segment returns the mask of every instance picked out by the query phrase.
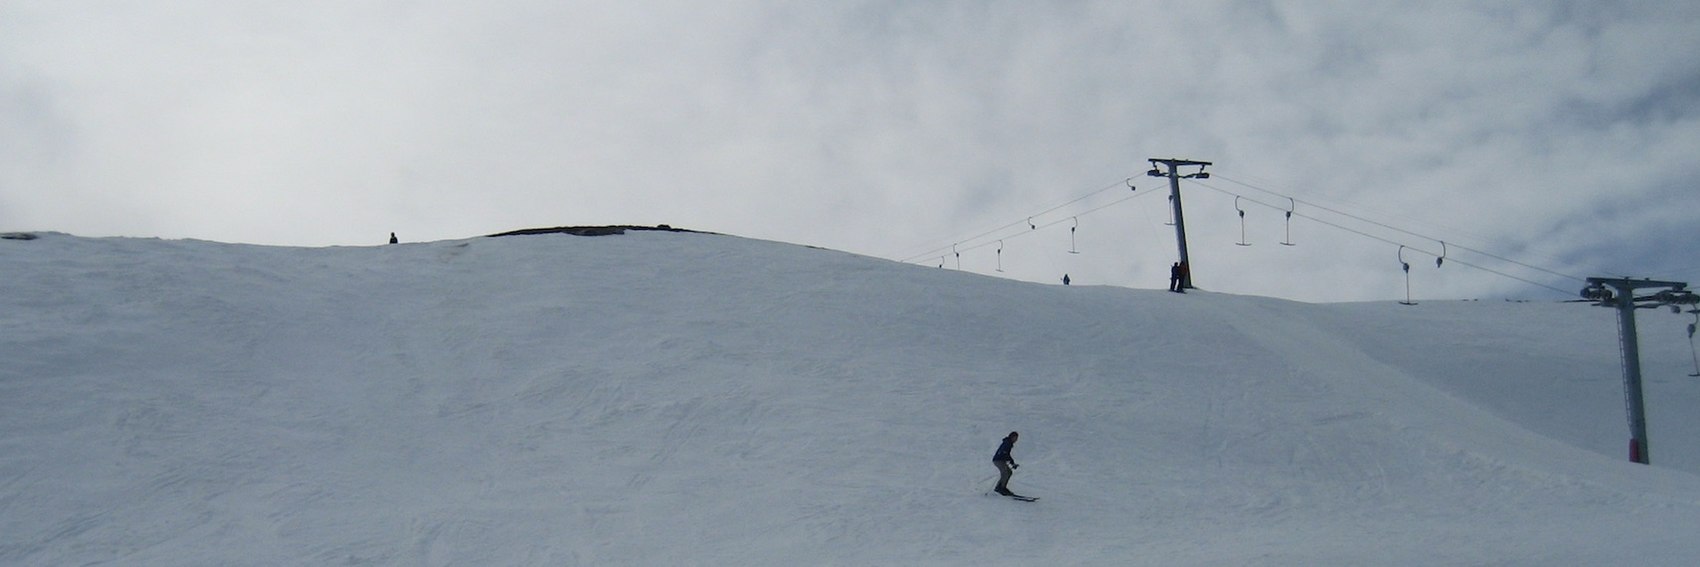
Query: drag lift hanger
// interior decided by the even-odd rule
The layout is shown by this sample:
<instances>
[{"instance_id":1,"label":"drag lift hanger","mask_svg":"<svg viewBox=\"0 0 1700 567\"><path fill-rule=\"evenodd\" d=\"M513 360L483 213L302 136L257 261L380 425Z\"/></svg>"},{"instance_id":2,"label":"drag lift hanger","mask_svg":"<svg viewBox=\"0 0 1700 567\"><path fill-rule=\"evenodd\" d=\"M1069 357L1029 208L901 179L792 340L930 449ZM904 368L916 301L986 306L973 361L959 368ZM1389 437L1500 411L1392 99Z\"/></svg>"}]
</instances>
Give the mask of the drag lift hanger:
<instances>
[{"instance_id":1,"label":"drag lift hanger","mask_svg":"<svg viewBox=\"0 0 1700 567\"><path fill-rule=\"evenodd\" d=\"M1290 233L1291 219L1296 206L1296 202L1293 198L1289 197L1289 209L1285 211L1286 227L1286 238L1280 244L1287 246L1294 246L1295 244L1291 242Z\"/></svg>"},{"instance_id":2,"label":"drag lift hanger","mask_svg":"<svg viewBox=\"0 0 1700 567\"><path fill-rule=\"evenodd\" d=\"M1241 238L1237 245L1242 246L1250 246L1250 243L1246 239L1245 217L1246 212L1239 204L1241 197L1236 194L1234 205L1238 213L1241 227Z\"/></svg>"},{"instance_id":3,"label":"drag lift hanger","mask_svg":"<svg viewBox=\"0 0 1700 567\"><path fill-rule=\"evenodd\" d=\"M1410 264L1403 259L1403 251L1407 248L1401 244L1398 251L1398 260L1402 267L1405 277L1405 283L1406 299L1398 303L1405 305L1417 305L1411 300L1410 289Z\"/></svg>"},{"instance_id":4,"label":"drag lift hanger","mask_svg":"<svg viewBox=\"0 0 1700 567\"><path fill-rule=\"evenodd\" d=\"M1078 226L1078 217L1072 217L1073 223L1070 229L1070 235L1071 245L1068 252L1071 254L1077 254L1079 253L1076 248L1076 241L1075 237Z\"/></svg>"},{"instance_id":5,"label":"drag lift hanger","mask_svg":"<svg viewBox=\"0 0 1700 567\"><path fill-rule=\"evenodd\" d=\"M1696 333L1697 325L1700 325L1700 308L1695 308L1688 311L1695 316L1695 322L1687 324L1687 334L1690 341L1691 349L1691 357L1693 357L1695 367L1695 371L1688 376L1694 377L1700 377L1700 352L1697 352L1694 337Z\"/></svg>"}]
</instances>

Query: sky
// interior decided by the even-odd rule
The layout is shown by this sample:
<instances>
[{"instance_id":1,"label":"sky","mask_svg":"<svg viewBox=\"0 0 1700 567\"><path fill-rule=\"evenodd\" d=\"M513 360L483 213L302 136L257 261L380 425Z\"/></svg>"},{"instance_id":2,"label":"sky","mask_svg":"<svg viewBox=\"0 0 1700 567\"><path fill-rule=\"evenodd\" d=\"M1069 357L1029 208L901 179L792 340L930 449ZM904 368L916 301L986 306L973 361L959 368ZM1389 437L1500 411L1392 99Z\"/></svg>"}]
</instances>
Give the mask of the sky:
<instances>
[{"instance_id":1,"label":"sky","mask_svg":"<svg viewBox=\"0 0 1700 567\"><path fill-rule=\"evenodd\" d=\"M1151 157L1208 161L1211 178L1182 182L1183 211L1195 284L1205 289L1312 301L1568 298L1589 275L1699 280L1700 6L1691 2L1357 2L1347 10L1328 2L413 2L56 2L0 0L0 229L301 246L354 246L463 238L523 228L569 225L658 224L788 242L1037 282L1161 288L1178 253L1165 180L1147 176Z\"/></svg>"}]
</instances>

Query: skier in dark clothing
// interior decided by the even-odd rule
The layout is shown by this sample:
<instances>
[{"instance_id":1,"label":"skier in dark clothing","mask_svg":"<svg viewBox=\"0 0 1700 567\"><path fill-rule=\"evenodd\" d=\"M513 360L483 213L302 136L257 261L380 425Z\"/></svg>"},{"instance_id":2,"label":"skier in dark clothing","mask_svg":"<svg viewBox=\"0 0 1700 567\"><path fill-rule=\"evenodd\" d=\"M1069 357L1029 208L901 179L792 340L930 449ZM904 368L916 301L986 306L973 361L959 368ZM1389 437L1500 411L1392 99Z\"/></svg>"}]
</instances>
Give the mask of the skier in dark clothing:
<instances>
[{"instance_id":1,"label":"skier in dark clothing","mask_svg":"<svg viewBox=\"0 0 1700 567\"><path fill-rule=\"evenodd\" d=\"M1172 265L1169 282L1169 291L1176 292L1182 292L1183 272L1181 263L1177 262Z\"/></svg>"},{"instance_id":2,"label":"skier in dark clothing","mask_svg":"<svg viewBox=\"0 0 1700 567\"><path fill-rule=\"evenodd\" d=\"M1000 473L1000 477L994 492L1008 496L1014 495L1007 487L1014 469L1018 468L1011 455L1011 451L1019 436L1017 432L1012 431L1009 435L1004 438L993 457L993 463Z\"/></svg>"}]
</instances>

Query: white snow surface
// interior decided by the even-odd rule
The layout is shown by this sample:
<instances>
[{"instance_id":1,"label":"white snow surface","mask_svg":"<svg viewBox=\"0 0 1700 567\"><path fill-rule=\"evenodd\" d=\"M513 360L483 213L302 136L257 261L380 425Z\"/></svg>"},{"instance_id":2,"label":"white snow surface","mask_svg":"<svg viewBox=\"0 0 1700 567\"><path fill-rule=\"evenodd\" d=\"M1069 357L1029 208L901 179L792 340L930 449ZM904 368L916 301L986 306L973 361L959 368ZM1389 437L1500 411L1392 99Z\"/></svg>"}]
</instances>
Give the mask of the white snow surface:
<instances>
[{"instance_id":1,"label":"white snow surface","mask_svg":"<svg viewBox=\"0 0 1700 567\"><path fill-rule=\"evenodd\" d=\"M1201 292L1030 284L780 243L701 233L637 232L615 236L534 235L356 248L296 248L43 234L37 241L0 240L0 565L1700 565L1700 378L1691 378L1686 315L1641 312L1652 467L1630 463L1614 311L1581 303L1458 302L1315 304ZM1021 431L1013 490L1043 498L1030 504L985 494L995 479L990 454L1010 430Z\"/></svg>"}]
</instances>

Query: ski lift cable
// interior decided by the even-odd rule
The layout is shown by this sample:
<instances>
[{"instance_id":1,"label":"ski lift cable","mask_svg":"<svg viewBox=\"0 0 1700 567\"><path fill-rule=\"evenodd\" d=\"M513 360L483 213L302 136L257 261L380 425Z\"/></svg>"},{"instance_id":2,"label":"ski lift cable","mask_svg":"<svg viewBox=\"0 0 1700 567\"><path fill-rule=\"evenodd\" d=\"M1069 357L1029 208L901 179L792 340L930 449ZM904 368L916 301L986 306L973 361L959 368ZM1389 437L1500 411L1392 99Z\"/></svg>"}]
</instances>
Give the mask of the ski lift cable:
<instances>
[{"instance_id":1,"label":"ski lift cable","mask_svg":"<svg viewBox=\"0 0 1700 567\"><path fill-rule=\"evenodd\" d=\"M1152 214L1149 207L1141 207L1140 210L1145 221L1143 224L1146 230L1147 236L1154 240L1163 237L1163 232L1157 226L1170 225L1167 221L1159 223L1152 218ZM1169 212L1167 214L1172 215L1173 206L1165 206L1164 209Z\"/></svg>"},{"instance_id":2,"label":"ski lift cable","mask_svg":"<svg viewBox=\"0 0 1700 567\"><path fill-rule=\"evenodd\" d=\"M1039 230L1065 223L1078 222L1078 218L1097 212L1136 198L1143 195L1135 195L1122 198L1088 210L1072 217L1059 219L1045 224L1036 225L1032 228L1019 230L994 239L967 247L955 248L958 252L967 252L999 244L1004 241L1020 238ZM930 255L920 259L931 259ZM904 262L912 262L918 260L908 260Z\"/></svg>"},{"instance_id":3,"label":"ski lift cable","mask_svg":"<svg viewBox=\"0 0 1700 567\"><path fill-rule=\"evenodd\" d=\"M1690 266L1688 267L1681 267L1668 270L1668 272L1676 275L1680 279L1691 279L1700 278L1700 266Z\"/></svg>"},{"instance_id":4,"label":"ski lift cable","mask_svg":"<svg viewBox=\"0 0 1700 567\"><path fill-rule=\"evenodd\" d=\"M1216 173L1212 178L1218 178L1251 189L1297 202L1303 202L1308 206L1394 231L1429 240L1440 241L1440 239L1414 232L1325 206L1311 201L1298 199L1231 178ZM1533 270L1561 277L1581 281L1585 278L1555 271L1490 253L1482 250L1450 242L1450 246L1491 258ZM1314 220L1316 218L1294 212L1294 215ZM1274 207L1266 203L1254 201L1261 205ZM1194 180L1190 180L1202 186L1209 186ZM1233 193L1220 189L1216 190L1231 194Z\"/></svg>"},{"instance_id":5,"label":"ski lift cable","mask_svg":"<svg viewBox=\"0 0 1700 567\"><path fill-rule=\"evenodd\" d=\"M1218 174L1214 177L1261 192L1299 202L1303 202L1312 207L1367 223L1376 225L1387 229L1430 240L1440 240L1440 239L1417 233L1323 205L1311 201L1301 200L1228 177ZM1557 276L1578 280L1585 279L1578 276L1556 272L1548 269L1507 258L1474 248L1468 247L1452 242L1452 246L1487 257ZM1269 206L1268 204L1259 202L1259 204Z\"/></svg>"},{"instance_id":6,"label":"ski lift cable","mask_svg":"<svg viewBox=\"0 0 1700 567\"><path fill-rule=\"evenodd\" d=\"M1032 219L1060 209L1110 190L1125 186L1125 180L1104 186L1091 192L1066 202L1027 216L1025 220L1012 222L964 239L957 241L959 243L973 242L992 234L1026 223L1031 231L1040 228L1032 223ZM918 258L930 256L946 247L937 248L910 257L902 262L910 262Z\"/></svg>"},{"instance_id":7,"label":"ski lift cable","mask_svg":"<svg viewBox=\"0 0 1700 567\"><path fill-rule=\"evenodd\" d=\"M1066 222L1074 222L1078 224L1078 217L1089 215L1130 200L1141 197L1152 192L1138 193L1115 200L1079 213L1067 218L1062 218L1043 224L1035 224L1032 218L1051 213L1095 195L1119 186L1110 186L1088 195L1049 209L1028 217L1024 222L1028 225L1028 230L1004 238L1015 238L1028 233L1047 228Z\"/></svg>"},{"instance_id":8,"label":"ski lift cable","mask_svg":"<svg viewBox=\"0 0 1700 567\"><path fill-rule=\"evenodd\" d=\"M1081 196L1031 215L1027 215L1025 219L1005 224L976 235L956 241L958 244L972 242L1004 230L1025 224L1031 231L1043 227L1032 224L1032 218L1040 217L1111 190L1127 187L1132 176L1106 185ZM906 258L900 261L905 263L912 262L935 255L949 246L941 246Z\"/></svg>"},{"instance_id":9,"label":"ski lift cable","mask_svg":"<svg viewBox=\"0 0 1700 567\"><path fill-rule=\"evenodd\" d=\"M1573 291L1557 287L1476 264L1454 258L1448 258L1453 263L1483 271L1493 274L1551 290L1566 295L1573 295ZM1367 238L1398 246L1403 246L1415 252L1438 257L1436 253L1409 246L1399 242L1325 220L1312 217L1304 217L1324 225L1363 236ZM1295 216L1303 216L1296 212Z\"/></svg>"},{"instance_id":10,"label":"ski lift cable","mask_svg":"<svg viewBox=\"0 0 1700 567\"><path fill-rule=\"evenodd\" d=\"M941 247L926 254L915 256L901 261L907 263L930 259L942 250L952 248L960 252L966 252L993 245L1000 240L1012 240L1049 227L1068 222L1078 222L1077 218L1089 215L1154 192L1150 191L1144 193L1137 193L1095 207L1069 217L1063 218L1042 224L1033 224L1030 217L998 228L959 242L952 246ZM1001 231L1006 233L980 243L966 246L962 245L996 235ZM1049 211L1054 211L1062 207L1055 207ZM1019 229L1011 231L1012 227Z\"/></svg>"},{"instance_id":11,"label":"ski lift cable","mask_svg":"<svg viewBox=\"0 0 1700 567\"><path fill-rule=\"evenodd\" d=\"M1458 259L1441 253L1425 250L1400 242L1303 213L1293 212L1294 216L1314 221L1324 225L1349 232L1375 240L1408 249L1415 252L1438 258L1444 257L1450 262L1555 291L1570 296L1571 291ZM1233 196L1243 197L1226 190L1193 180L1190 180L1197 185ZM1288 209L1250 198L1244 198L1245 201L1284 211ZM1398 231L1436 242L1445 242L1400 230ZM1443 246L1472 250L1452 243L1443 244ZM1568 277L1561 274L1553 274ZM1485 254L1490 257L1497 257Z\"/></svg>"},{"instance_id":12,"label":"ski lift cable","mask_svg":"<svg viewBox=\"0 0 1700 567\"><path fill-rule=\"evenodd\" d=\"M1224 180L1280 198L1289 200L1296 211L1296 203L1303 202L1309 206L1315 208L1393 231L1428 240L1440 241L1440 239L1421 234L1316 203L1275 192L1219 175L1214 175ZM1251 199L1246 199L1260 205L1274 209L1285 211L1290 209ZM1193 180L1196 184L1231 195L1237 195L1233 192ZM1579 280L1583 278L1547 271L1552 274ZM1306 218L1314 218L1295 212L1292 214ZM1524 266L1542 271L1546 270L1533 266ZM1490 255L1476 250L1464 248L1485 255Z\"/></svg>"},{"instance_id":13,"label":"ski lift cable","mask_svg":"<svg viewBox=\"0 0 1700 567\"><path fill-rule=\"evenodd\" d=\"M1347 202L1332 208L1313 201L1306 201L1307 205L1319 208L1342 215L1355 217L1365 222L1376 222L1357 214L1350 213L1339 210L1340 206L1360 209L1383 216L1400 218L1399 214L1379 211L1369 207L1353 203ZM1287 195L1227 176L1218 175L1215 176L1231 183L1281 198L1293 198ZM1405 218L1410 222L1435 228L1445 232L1460 233L1485 241L1485 237L1454 228L1413 218ZM1388 228L1396 230L1402 230L1390 225L1383 225Z\"/></svg>"},{"instance_id":14,"label":"ski lift cable","mask_svg":"<svg viewBox=\"0 0 1700 567\"><path fill-rule=\"evenodd\" d=\"M1444 247L1461 249L1500 261L1571 280L1584 281L1584 278L1547 269L1451 242L1396 227L1305 201L1281 195L1282 198L1293 199L1294 202L1304 202L1309 206L1389 230L1427 240L1444 243ZM1197 185L1230 195L1238 196L1230 191L1195 180L1188 180ZM1294 211L1291 215L1339 227L1339 225L1328 223L1316 216ZM1245 200L1270 208L1284 211L1288 209L1257 200L1248 198ZM1423 252L1456 263L1464 263L1444 253L1439 254ZM1253 188L1274 195L1278 194L1255 187Z\"/></svg>"}]
</instances>

